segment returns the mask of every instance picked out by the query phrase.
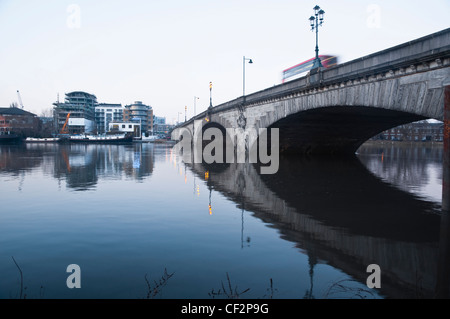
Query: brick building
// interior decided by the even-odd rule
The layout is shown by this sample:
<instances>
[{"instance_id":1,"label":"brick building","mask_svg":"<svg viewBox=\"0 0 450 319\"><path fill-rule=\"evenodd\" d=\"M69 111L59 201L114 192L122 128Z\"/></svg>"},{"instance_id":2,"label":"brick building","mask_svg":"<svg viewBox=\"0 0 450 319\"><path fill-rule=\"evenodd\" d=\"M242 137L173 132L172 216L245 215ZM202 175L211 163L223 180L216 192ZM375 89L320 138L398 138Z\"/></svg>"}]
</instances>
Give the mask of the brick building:
<instances>
[{"instance_id":1,"label":"brick building","mask_svg":"<svg viewBox=\"0 0 450 319\"><path fill-rule=\"evenodd\" d=\"M35 136L40 133L41 127L41 122L37 115L16 107L4 107L0 109L0 134L5 135L14 133L22 137L26 137Z\"/></svg>"}]
</instances>

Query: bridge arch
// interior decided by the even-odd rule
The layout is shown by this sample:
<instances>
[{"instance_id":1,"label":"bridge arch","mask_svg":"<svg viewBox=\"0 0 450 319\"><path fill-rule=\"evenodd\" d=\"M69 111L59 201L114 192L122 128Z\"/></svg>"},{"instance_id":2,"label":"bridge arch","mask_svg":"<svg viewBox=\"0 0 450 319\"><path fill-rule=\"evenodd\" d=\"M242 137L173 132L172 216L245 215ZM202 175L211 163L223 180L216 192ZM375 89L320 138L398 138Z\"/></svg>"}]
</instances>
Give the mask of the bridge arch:
<instances>
[{"instance_id":1,"label":"bridge arch","mask_svg":"<svg viewBox=\"0 0 450 319\"><path fill-rule=\"evenodd\" d=\"M426 119L425 117L415 114L373 107L347 106L333 106L329 107L321 107L298 112L289 115L271 124L268 128L279 128L279 136L280 152L286 154L354 154L359 147L366 141L372 137L390 128L415 121Z\"/></svg>"},{"instance_id":2,"label":"bridge arch","mask_svg":"<svg viewBox=\"0 0 450 319\"><path fill-rule=\"evenodd\" d=\"M260 101L246 108L246 113L255 119L252 124L257 128L280 128L280 148L282 152L291 153L354 153L360 145L370 138L387 129L411 122L430 118L442 121L444 100L442 86L438 82L449 78L448 69L438 69L403 77L388 73L382 76L363 79L358 79L338 84L332 84L308 89L272 100ZM256 112L258 108L262 109L256 117L250 114Z\"/></svg>"}]
</instances>

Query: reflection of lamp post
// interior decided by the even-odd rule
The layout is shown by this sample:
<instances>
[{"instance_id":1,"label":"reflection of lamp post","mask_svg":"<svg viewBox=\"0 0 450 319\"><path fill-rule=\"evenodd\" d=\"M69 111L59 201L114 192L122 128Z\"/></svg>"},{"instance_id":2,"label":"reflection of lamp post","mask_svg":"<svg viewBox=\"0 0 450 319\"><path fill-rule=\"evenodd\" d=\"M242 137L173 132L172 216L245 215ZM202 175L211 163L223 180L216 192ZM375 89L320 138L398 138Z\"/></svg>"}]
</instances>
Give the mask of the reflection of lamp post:
<instances>
[{"instance_id":1,"label":"reflection of lamp post","mask_svg":"<svg viewBox=\"0 0 450 319\"><path fill-rule=\"evenodd\" d=\"M243 206L241 210L241 249L245 248L244 247L244 203L242 203ZM250 240L251 240L249 236L247 236L246 241L247 243L247 247L250 247Z\"/></svg>"},{"instance_id":2,"label":"reflection of lamp post","mask_svg":"<svg viewBox=\"0 0 450 319\"><path fill-rule=\"evenodd\" d=\"M317 5L313 8L314 10L315 16L311 16L309 19L311 28L312 31L316 30L316 42L315 53L316 53L314 62L313 69L320 67L322 67L321 61L320 61L318 53L319 52L318 45L318 27L322 25L323 21L323 16L325 12Z\"/></svg>"},{"instance_id":3,"label":"reflection of lamp post","mask_svg":"<svg viewBox=\"0 0 450 319\"><path fill-rule=\"evenodd\" d=\"M211 199L212 191L212 186L208 186L209 190L209 206L208 204L209 211L209 215L212 215L212 203Z\"/></svg>"},{"instance_id":4,"label":"reflection of lamp post","mask_svg":"<svg viewBox=\"0 0 450 319\"><path fill-rule=\"evenodd\" d=\"M209 215L212 215L212 201L211 203L212 187L211 182L209 178L210 177L209 172L210 171L206 171L205 174L205 180L206 180L209 191L209 206L208 204L209 211Z\"/></svg>"},{"instance_id":5,"label":"reflection of lamp post","mask_svg":"<svg viewBox=\"0 0 450 319\"><path fill-rule=\"evenodd\" d=\"M244 220L245 200L244 193L246 186L246 184L244 174L240 173L239 173L238 177L236 180L236 188L238 191L240 196L241 202L241 249L245 248L244 247ZM246 241L247 243L246 247L249 247L250 239L250 237L247 237Z\"/></svg>"},{"instance_id":6,"label":"reflection of lamp post","mask_svg":"<svg viewBox=\"0 0 450 319\"><path fill-rule=\"evenodd\" d=\"M193 184L194 188L194 192L193 192L195 196L196 190L196 177L194 173L193 177L193 181L194 183Z\"/></svg>"},{"instance_id":7,"label":"reflection of lamp post","mask_svg":"<svg viewBox=\"0 0 450 319\"><path fill-rule=\"evenodd\" d=\"M209 215L212 215L212 207L211 198L212 190L210 187L209 202Z\"/></svg>"},{"instance_id":8,"label":"reflection of lamp post","mask_svg":"<svg viewBox=\"0 0 450 319\"><path fill-rule=\"evenodd\" d=\"M187 120L187 106L185 106L185 123Z\"/></svg>"},{"instance_id":9,"label":"reflection of lamp post","mask_svg":"<svg viewBox=\"0 0 450 319\"><path fill-rule=\"evenodd\" d=\"M245 104L245 62L246 60L250 61L247 63L251 64L253 63L252 59L246 58L245 57L244 55L243 60L243 100Z\"/></svg>"},{"instance_id":10,"label":"reflection of lamp post","mask_svg":"<svg viewBox=\"0 0 450 319\"><path fill-rule=\"evenodd\" d=\"M313 283L314 271L314 267L317 263L317 259L312 251L308 251L308 261L309 267L310 285L310 289L308 290L306 290L305 295L303 298L304 299L315 299L314 295L313 294Z\"/></svg>"}]
</instances>

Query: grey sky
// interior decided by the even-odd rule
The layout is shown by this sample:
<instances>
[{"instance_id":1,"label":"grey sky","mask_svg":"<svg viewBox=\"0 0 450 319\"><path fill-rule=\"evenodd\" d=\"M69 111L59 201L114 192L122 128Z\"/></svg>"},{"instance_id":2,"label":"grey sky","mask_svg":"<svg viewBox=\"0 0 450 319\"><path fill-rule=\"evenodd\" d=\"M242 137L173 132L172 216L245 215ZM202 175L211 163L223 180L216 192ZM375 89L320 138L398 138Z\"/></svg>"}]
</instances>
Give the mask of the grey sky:
<instances>
[{"instance_id":1,"label":"grey sky","mask_svg":"<svg viewBox=\"0 0 450 319\"><path fill-rule=\"evenodd\" d=\"M209 106L209 81L213 82L213 104L217 105L242 95L243 56L252 58L255 63L246 65L246 94L252 93L280 83L282 70L314 56L315 36L310 30L308 18L313 14L313 8L317 3L325 12L325 22L319 31L320 54L337 55L342 63L449 27L450 0L408 1L399 0L385 1L340 1L332 0L310 1L271 0L183 1L166 0L162 1L104 1L48 0L42 1L0 0L0 107L18 101L16 90L20 90L25 109L37 114L51 107L59 92L61 101L67 91L83 90L96 95L99 102L128 104L138 100L153 107L156 115L165 116L169 122L184 119L185 105L189 119L193 114L194 96L198 96L197 114Z\"/></svg>"}]
</instances>

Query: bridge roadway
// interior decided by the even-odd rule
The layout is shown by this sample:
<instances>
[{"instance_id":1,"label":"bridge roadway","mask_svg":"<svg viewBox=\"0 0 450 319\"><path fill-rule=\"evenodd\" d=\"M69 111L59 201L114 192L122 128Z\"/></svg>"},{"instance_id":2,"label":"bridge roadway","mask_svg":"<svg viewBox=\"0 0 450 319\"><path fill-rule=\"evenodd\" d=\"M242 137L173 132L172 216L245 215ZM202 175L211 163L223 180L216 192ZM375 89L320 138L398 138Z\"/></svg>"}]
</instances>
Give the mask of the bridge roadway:
<instances>
[{"instance_id":1,"label":"bridge roadway","mask_svg":"<svg viewBox=\"0 0 450 319\"><path fill-rule=\"evenodd\" d=\"M280 152L285 153L327 154L348 153L354 154L360 145L373 136L387 129L410 122L425 119L433 119L444 121L444 87L450 85L450 28L403 44L326 69L314 69L305 76L210 108L176 127L172 134L172 139L179 140L182 128L187 128L193 136L196 143L201 137L202 129L194 129L194 123L203 128L214 126L221 128L239 128L236 138L247 142L246 149L250 149L257 140L258 128L279 128Z\"/></svg>"}]
</instances>

